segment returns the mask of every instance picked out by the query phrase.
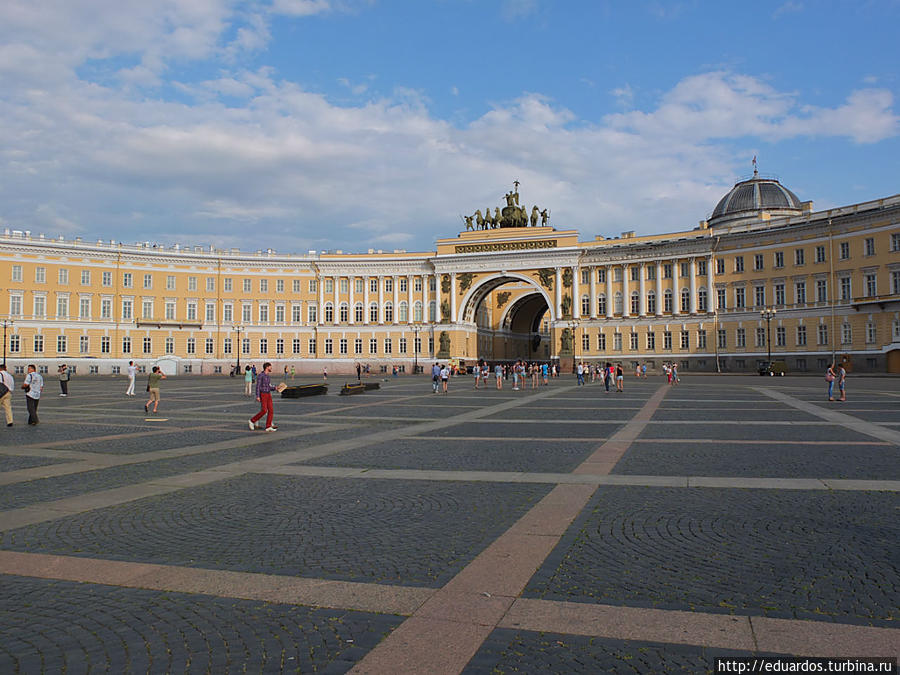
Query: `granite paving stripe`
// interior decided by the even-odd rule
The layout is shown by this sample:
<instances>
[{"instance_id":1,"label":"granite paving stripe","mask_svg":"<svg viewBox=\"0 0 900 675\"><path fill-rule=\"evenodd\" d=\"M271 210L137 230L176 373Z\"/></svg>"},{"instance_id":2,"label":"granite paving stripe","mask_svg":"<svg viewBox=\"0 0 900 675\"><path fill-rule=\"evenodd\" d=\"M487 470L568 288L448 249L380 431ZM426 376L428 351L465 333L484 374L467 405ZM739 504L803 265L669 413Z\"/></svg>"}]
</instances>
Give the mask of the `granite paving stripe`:
<instances>
[{"instance_id":1,"label":"granite paving stripe","mask_svg":"<svg viewBox=\"0 0 900 675\"><path fill-rule=\"evenodd\" d=\"M145 489L170 493L122 503L99 503L105 495L87 495L82 500L98 503L71 505L78 513L0 534L0 549L233 571L427 587L438 587L460 570L551 489L549 485L407 481L350 481L338 479L246 474L218 480L211 470L208 484L184 488L149 483Z\"/></svg>"},{"instance_id":2,"label":"granite paving stripe","mask_svg":"<svg viewBox=\"0 0 900 675\"><path fill-rule=\"evenodd\" d=\"M165 591L201 594L215 596L339 609L350 609L402 615L410 615L432 596L434 589L350 582L192 568L111 560L7 551L0 551L0 574Z\"/></svg>"},{"instance_id":3,"label":"granite paving stripe","mask_svg":"<svg viewBox=\"0 0 900 675\"><path fill-rule=\"evenodd\" d=\"M0 473L19 471L26 469L32 469L36 467L46 467L49 465L61 464L72 460L60 458L33 456L24 455L4 456L0 455Z\"/></svg>"},{"instance_id":4,"label":"granite paving stripe","mask_svg":"<svg viewBox=\"0 0 900 675\"><path fill-rule=\"evenodd\" d=\"M801 421L797 422L745 422L738 423L721 420L699 420L695 422L673 421L652 421L643 430L640 438L662 441L672 438L689 439L698 438L712 438L723 441L741 440L750 435L757 440L778 441L786 436L797 435L810 442L839 440L851 444L872 439L868 435L833 422L818 421L812 422Z\"/></svg>"},{"instance_id":5,"label":"granite paving stripe","mask_svg":"<svg viewBox=\"0 0 900 675\"><path fill-rule=\"evenodd\" d=\"M345 672L402 621L402 617L365 612L313 608L269 602L16 577L0 589L0 670L10 673L63 673L112 672L116 673Z\"/></svg>"},{"instance_id":6,"label":"granite paving stripe","mask_svg":"<svg viewBox=\"0 0 900 675\"><path fill-rule=\"evenodd\" d=\"M728 418L728 422L732 424L784 422L795 423L802 421L813 423L817 422L815 416L792 409L786 409L782 407L776 410L767 409L761 410L754 406L748 409L731 409L727 412L723 411L722 416ZM659 409L654 416L654 422L680 422L685 421L698 424L708 424L710 419L710 411L693 409ZM721 418L715 421L722 422Z\"/></svg>"},{"instance_id":7,"label":"granite paving stripe","mask_svg":"<svg viewBox=\"0 0 900 675\"><path fill-rule=\"evenodd\" d=\"M759 391L788 405L833 423L842 425L858 433L863 434L898 445L900 445L900 431L888 430L882 425L877 425L840 412L836 410L827 410L815 405L801 400L781 392L766 390Z\"/></svg>"},{"instance_id":8,"label":"granite paving stripe","mask_svg":"<svg viewBox=\"0 0 900 675\"><path fill-rule=\"evenodd\" d=\"M460 435L472 436L491 435L501 439L515 439L521 435L539 439L554 440L561 436L559 424L566 425L564 433L565 437L573 440L591 438L599 436L608 437L620 429L623 423L582 420L552 420L518 420L514 422L500 421L474 421L468 424L444 427L433 432L434 437L444 437ZM421 435L411 428L406 435Z\"/></svg>"}]
</instances>

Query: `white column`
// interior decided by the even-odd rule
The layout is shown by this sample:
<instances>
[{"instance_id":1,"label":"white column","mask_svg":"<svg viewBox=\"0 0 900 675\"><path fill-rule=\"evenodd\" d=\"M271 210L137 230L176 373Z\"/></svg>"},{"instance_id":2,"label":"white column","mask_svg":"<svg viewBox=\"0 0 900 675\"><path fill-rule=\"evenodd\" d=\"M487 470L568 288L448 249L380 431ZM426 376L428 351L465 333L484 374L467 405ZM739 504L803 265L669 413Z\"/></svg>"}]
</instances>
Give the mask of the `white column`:
<instances>
[{"instance_id":1,"label":"white column","mask_svg":"<svg viewBox=\"0 0 900 675\"><path fill-rule=\"evenodd\" d=\"M647 313L646 290L645 280L646 272L645 263L641 262L639 265L639 313L640 317L645 317Z\"/></svg>"},{"instance_id":2,"label":"white column","mask_svg":"<svg viewBox=\"0 0 900 675\"><path fill-rule=\"evenodd\" d=\"M339 307L340 303L339 286L339 281L340 277L336 276L337 277L333 277L333 302L334 306L333 315L333 324L339 324Z\"/></svg>"},{"instance_id":3,"label":"white column","mask_svg":"<svg viewBox=\"0 0 900 675\"><path fill-rule=\"evenodd\" d=\"M662 261L657 261L656 266L656 316L662 316L664 309L663 282L663 265Z\"/></svg>"},{"instance_id":4,"label":"white column","mask_svg":"<svg viewBox=\"0 0 900 675\"><path fill-rule=\"evenodd\" d=\"M556 318L561 320L562 316L561 300L562 302L562 272L560 267L556 267L555 272L555 285L556 287L555 292Z\"/></svg>"},{"instance_id":5,"label":"white column","mask_svg":"<svg viewBox=\"0 0 900 675\"><path fill-rule=\"evenodd\" d=\"M370 322L369 317L369 310L370 298L369 294L370 290L370 277L368 276L363 277L364 283L364 319L363 323L368 326Z\"/></svg>"},{"instance_id":6,"label":"white column","mask_svg":"<svg viewBox=\"0 0 900 675\"><path fill-rule=\"evenodd\" d=\"M606 292L607 300L606 317L609 319L613 318L614 314L613 278L614 267L610 265L606 267Z\"/></svg>"},{"instance_id":7,"label":"white column","mask_svg":"<svg viewBox=\"0 0 900 675\"><path fill-rule=\"evenodd\" d=\"M622 265L623 273L622 289L623 301L623 317L630 317L630 299L629 295L630 291L629 286L629 267L626 263Z\"/></svg>"},{"instance_id":8,"label":"white column","mask_svg":"<svg viewBox=\"0 0 900 675\"><path fill-rule=\"evenodd\" d=\"M422 290L423 304L423 323L427 323L430 317L429 310L429 304L430 300L429 295L429 275L422 275L423 291Z\"/></svg>"},{"instance_id":9,"label":"white column","mask_svg":"<svg viewBox=\"0 0 900 675\"><path fill-rule=\"evenodd\" d=\"M689 289L690 295L689 306L689 310L692 315L697 313L696 263L694 258L691 258L689 262Z\"/></svg>"},{"instance_id":10,"label":"white column","mask_svg":"<svg viewBox=\"0 0 900 675\"><path fill-rule=\"evenodd\" d=\"M573 318L577 319L581 317L580 285L580 269L576 266L572 266L573 280L572 290L573 298Z\"/></svg>"},{"instance_id":11,"label":"white column","mask_svg":"<svg viewBox=\"0 0 900 675\"><path fill-rule=\"evenodd\" d=\"M590 299L590 319L597 319L597 304L596 273L597 267L589 267L589 277L590 283L589 287Z\"/></svg>"},{"instance_id":12,"label":"white column","mask_svg":"<svg viewBox=\"0 0 900 675\"><path fill-rule=\"evenodd\" d=\"M709 254L707 261L707 312L711 313L715 311L716 305L716 299L714 277L714 273L715 269L713 256Z\"/></svg>"},{"instance_id":13,"label":"white column","mask_svg":"<svg viewBox=\"0 0 900 675\"><path fill-rule=\"evenodd\" d=\"M384 307L384 275L378 275L378 310L379 324L384 324L385 320Z\"/></svg>"},{"instance_id":14,"label":"white column","mask_svg":"<svg viewBox=\"0 0 900 675\"><path fill-rule=\"evenodd\" d=\"M348 314L348 323L352 325L355 323L355 310L354 306L355 300L355 290L354 286L355 282L355 277L351 274L348 278L348 291L349 295L348 306L349 309Z\"/></svg>"},{"instance_id":15,"label":"white column","mask_svg":"<svg viewBox=\"0 0 900 675\"><path fill-rule=\"evenodd\" d=\"M408 323L411 324L413 323L413 318L414 284L413 282L415 277L411 274L407 276L408 292Z\"/></svg>"},{"instance_id":16,"label":"white column","mask_svg":"<svg viewBox=\"0 0 900 675\"><path fill-rule=\"evenodd\" d=\"M395 275L392 277L393 281L393 318L392 323L395 324L399 322L399 277Z\"/></svg>"},{"instance_id":17,"label":"white column","mask_svg":"<svg viewBox=\"0 0 900 675\"><path fill-rule=\"evenodd\" d=\"M450 321L455 324L457 320L456 297L456 273L451 271L450 278L450 306L451 312Z\"/></svg>"},{"instance_id":18,"label":"white column","mask_svg":"<svg viewBox=\"0 0 900 675\"><path fill-rule=\"evenodd\" d=\"M324 323L324 307L325 303L324 298L324 278L321 276L317 278L317 282L319 291L318 313L317 314L318 321L316 322L320 325Z\"/></svg>"},{"instance_id":19,"label":"white column","mask_svg":"<svg viewBox=\"0 0 900 675\"><path fill-rule=\"evenodd\" d=\"M673 303L672 307L673 307L672 315L677 317L680 313L680 292L678 279L679 265L677 261L673 261L672 264L673 271L671 283L672 283Z\"/></svg>"}]
</instances>

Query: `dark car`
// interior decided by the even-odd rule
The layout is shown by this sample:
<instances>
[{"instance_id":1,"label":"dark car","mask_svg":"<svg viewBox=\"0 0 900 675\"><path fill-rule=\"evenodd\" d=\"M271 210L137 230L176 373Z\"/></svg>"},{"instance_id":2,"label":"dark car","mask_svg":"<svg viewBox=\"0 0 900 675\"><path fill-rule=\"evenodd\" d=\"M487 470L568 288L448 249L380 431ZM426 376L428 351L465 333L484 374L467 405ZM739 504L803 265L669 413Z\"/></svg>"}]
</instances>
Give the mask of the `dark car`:
<instances>
[{"instance_id":1,"label":"dark car","mask_svg":"<svg viewBox=\"0 0 900 675\"><path fill-rule=\"evenodd\" d=\"M763 376L767 375L772 376L778 375L779 376L784 376L787 371L787 367L785 361L774 361L770 362L766 361L760 361L758 370L759 375Z\"/></svg>"}]
</instances>

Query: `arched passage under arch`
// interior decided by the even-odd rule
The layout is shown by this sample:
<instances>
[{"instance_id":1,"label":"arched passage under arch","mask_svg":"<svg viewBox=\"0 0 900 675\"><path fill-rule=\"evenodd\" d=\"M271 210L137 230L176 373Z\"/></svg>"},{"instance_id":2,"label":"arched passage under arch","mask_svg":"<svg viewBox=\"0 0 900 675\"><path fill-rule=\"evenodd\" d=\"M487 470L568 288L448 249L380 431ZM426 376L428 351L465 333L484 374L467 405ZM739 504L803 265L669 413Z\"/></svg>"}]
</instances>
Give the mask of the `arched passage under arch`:
<instances>
[{"instance_id":1,"label":"arched passage under arch","mask_svg":"<svg viewBox=\"0 0 900 675\"><path fill-rule=\"evenodd\" d=\"M513 273L502 273L484 279L464 297L459 321L475 325L477 337L477 358L489 361L506 361L521 358L529 360L542 360L550 357L549 323L554 315L549 295L529 277Z\"/></svg>"}]
</instances>

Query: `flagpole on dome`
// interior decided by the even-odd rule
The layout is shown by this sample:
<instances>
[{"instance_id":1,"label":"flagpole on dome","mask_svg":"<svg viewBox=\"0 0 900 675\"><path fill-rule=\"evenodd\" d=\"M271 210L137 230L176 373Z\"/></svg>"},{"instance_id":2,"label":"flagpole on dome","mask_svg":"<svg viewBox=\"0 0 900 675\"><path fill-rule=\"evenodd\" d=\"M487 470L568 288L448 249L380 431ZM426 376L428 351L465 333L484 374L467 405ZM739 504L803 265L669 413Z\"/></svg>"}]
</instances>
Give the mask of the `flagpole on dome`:
<instances>
[{"instance_id":1,"label":"flagpole on dome","mask_svg":"<svg viewBox=\"0 0 900 675\"><path fill-rule=\"evenodd\" d=\"M753 176L754 178L758 178L758 168L757 157L758 156L754 155L752 160L753 170Z\"/></svg>"}]
</instances>

